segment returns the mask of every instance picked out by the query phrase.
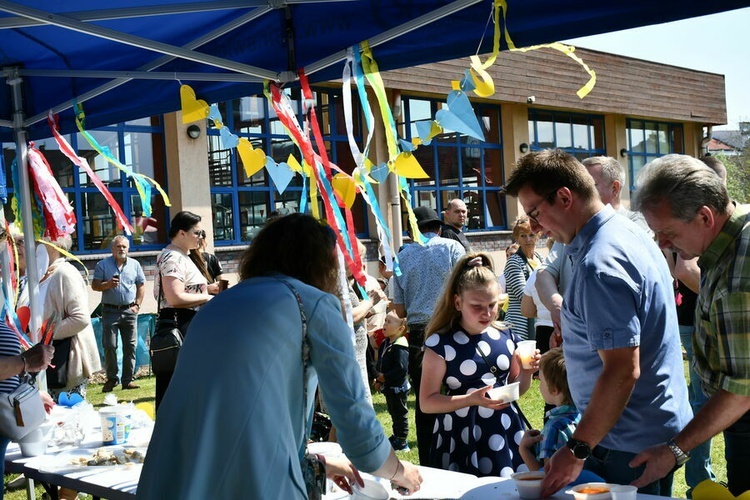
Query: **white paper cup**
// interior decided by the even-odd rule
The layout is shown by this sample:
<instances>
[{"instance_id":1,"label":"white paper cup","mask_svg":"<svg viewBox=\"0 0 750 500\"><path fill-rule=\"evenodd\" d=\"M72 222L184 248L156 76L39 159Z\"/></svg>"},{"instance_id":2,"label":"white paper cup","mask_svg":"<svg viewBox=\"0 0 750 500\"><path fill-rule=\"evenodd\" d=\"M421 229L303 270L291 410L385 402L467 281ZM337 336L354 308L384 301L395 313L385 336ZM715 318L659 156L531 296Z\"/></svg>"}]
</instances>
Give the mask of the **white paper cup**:
<instances>
[{"instance_id":1,"label":"white paper cup","mask_svg":"<svg viewBox=\"0 0 750 500\"><path fill-rule=\"evenodd\" d=\"M629 485L613 485L610 490L612 500L636 500L637 496L637 487Z\"/></svg>"},{"instance_id":2,"label":"white paper cup","mask_svg":"<svg viewBox=\"0 0 750 500\"><path fill-rule=\"evenodd\" d=\"M523 368L527 369L531 368L531 363L534 357L536 349L536 340L527 340L525 341L520 341L518 344L517 349Z\"/></svg>"},{"instance_id":3,"label":"white paper cup","mask_svg":"<svg viewBox=\"0 0 750 500\"><path fill-rule=\"evenodd\" d=\"M103 445L114 445L126 443L130 432L131 424L127 408L116 406L105 407L99 410L100 420L101 418L102 442Z\"/></svg>"},{"instance_id":4,"label":"white paper cup","mask_svg":"<svg viewBox=\"0 0 750 500\"><path fill-rule=\"evenodd\" d=\"M47 443L47 438L44 429L40 428L35 429L19 440L18 442L21 452L24 457L30 457L42 455L46 453Z\"/></svg>"}]
</instances>

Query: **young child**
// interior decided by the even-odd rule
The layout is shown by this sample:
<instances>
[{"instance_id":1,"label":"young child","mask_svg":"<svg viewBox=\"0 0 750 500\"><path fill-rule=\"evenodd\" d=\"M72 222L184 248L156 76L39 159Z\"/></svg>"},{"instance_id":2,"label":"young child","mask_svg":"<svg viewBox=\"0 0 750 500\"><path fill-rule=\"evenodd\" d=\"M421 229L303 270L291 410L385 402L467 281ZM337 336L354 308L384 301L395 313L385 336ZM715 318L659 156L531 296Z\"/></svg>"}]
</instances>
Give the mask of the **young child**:
<instances>
[{"instance_id":1,"label":"young child","mask_svg":"<svg viewBox=\"0 0 750 500\"><path fill-rule=\"evenodd\" d=\"M524 464L517 447L518 437L523 431L522 420L515 406L502 401L490 399L487 395L491 388L519 381L521 395L530 387L532 375L538 366L538 353L529 369L524 369L516 352L517 338L508 328L497 322L499 290L491 259L486 253L470 253L463 257L454 268L441 298L436 305L433 317L426 330L420 400L422 411L436 415L429 465L479 476L498 476L507 477Z\"/></svg>"},{"instance_id":2,"label":"young child","mask_svg":"<svg viewBox=\"0 0 750 500\"><path fill-rule=\"evenodd\" d=\"M376 379L376 388L384 393L388 411L392 419L392 426L393 434L390 439L393 448L397 451L408 451L409 447L407 443L408 434L407 403L407 396L410 385L408 381L408 365L409 349L408 342L404 335L406 331L406 319L398 317L395 312L391 312L386 315L383 328L385 338L379 347L376 369L379 373Z\"/></svg>"},{"instance_id":3,"label":"young child","mask_svg":"<svg viewBox=\"0 0 750 500\"><path fill-rule=\"evenodd\" d=\"M555 407L547 412L548 419L541 431L537 430L530 430L526 432L519 445L520 453L525 464L533 471L541 469L557 450L565 445L574 432L581 415L573 404L567 381L567 375L563 353L561 348L553 348L541 356L539 375L541 395L546 403Z\"/></svg>"}]
</instances>

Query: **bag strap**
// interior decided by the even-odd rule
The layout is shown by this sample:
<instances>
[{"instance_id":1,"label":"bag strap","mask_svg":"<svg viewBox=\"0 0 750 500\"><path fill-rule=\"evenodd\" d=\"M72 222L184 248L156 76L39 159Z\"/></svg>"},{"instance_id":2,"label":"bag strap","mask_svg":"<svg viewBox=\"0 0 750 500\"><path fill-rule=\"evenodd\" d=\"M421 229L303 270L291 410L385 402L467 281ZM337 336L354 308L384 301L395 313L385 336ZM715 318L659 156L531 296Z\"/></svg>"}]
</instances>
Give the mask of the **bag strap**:
<instances>
[{"instance_id":1,"label":"bag strap","mask_svg":"<svg viewBox=\"0 0 750 500\"><path fill-rule=\"evenodd\" d=\"M159 295L157 301L157 318L161 317L160 316L161 310L161 301L163 297L163 283L161 271L162 270L158 269L159 281ZM179 324L177 311L175 309L174 315L174 319L175 325Z\"/></svg>"},{"instance_id":2,"label":"bag strap","mask_svg":"<svg viewBox=\"0 0 750 500\"><path fill-rule=\"evenodd\" d=\"M303 440L305 445L300 454L300 461L304 458L305 453L307 449L308 417L306 409L308 404L307 372L307 366L309 362L309 344L307 340L307 318L301 298L295 287L283 279L277 278L273 278L286 285L295 297L298 304L302 328L302 343L301 356L303 367L303 375L302 379L303 389L303 402L302 409L304 426L303 431Z\"/></svg>"}]
</instances>

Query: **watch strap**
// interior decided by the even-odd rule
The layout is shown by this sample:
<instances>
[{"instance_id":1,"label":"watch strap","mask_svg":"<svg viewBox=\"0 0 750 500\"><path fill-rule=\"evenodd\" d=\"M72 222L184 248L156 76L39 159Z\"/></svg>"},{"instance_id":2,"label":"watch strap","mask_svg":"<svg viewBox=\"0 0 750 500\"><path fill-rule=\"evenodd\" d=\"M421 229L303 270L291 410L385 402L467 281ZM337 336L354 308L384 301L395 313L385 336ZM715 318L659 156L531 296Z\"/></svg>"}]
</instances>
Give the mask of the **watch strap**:
<instances>
[{"instance_id":1,"label":"watch strap","mask_svg":"<svg viewBox=\"0 0 750 500\"><path fill-rule=\"evenodd\" d=\"M666 444L675 457L676 462L677 466L680 466L687 462L690 458L690 453L684 451L675 443L674 439L670 439Z\"/></svg>"}]
</instances>

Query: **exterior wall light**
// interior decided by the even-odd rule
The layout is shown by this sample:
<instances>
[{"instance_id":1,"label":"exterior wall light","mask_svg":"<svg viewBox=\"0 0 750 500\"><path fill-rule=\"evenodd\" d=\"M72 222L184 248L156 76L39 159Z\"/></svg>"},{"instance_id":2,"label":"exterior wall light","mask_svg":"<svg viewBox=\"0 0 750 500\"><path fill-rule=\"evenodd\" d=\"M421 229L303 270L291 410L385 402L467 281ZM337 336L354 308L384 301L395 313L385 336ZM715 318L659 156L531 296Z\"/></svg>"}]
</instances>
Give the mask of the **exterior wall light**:
<instances>
[{"instance_id":1,"label":"exterior wall light","mask_svg":"<svg viewBox=\"0 0 750 500\"><path fill-rule=\"evenodd\" d=\"M193 124L187 127L187 134L191 139L195 139L199 138L201 134L201 130L199 126L195 124Z\"/></svg>"},{"instance_id":2,"label":"exterior wall light","mask_svg":"<svg viewBox=\"0 0 750 500\"><path fill-rule=\"evenodd\" d=\"M519 149L522 154L526 154L529 150L529 145L526 143L521 143L519 147Z\"/></svg>"},{"instance_id":3,"label":"exterior wall light","mask_svg":"<svg viewBox=\"0 0 750 500\"><path fill-rule=\"evenodd\" d=\"M626 158L628 155L628 151L626 148L622 148L619 153L622 158Z\"/></svg>"}]
</instances>

